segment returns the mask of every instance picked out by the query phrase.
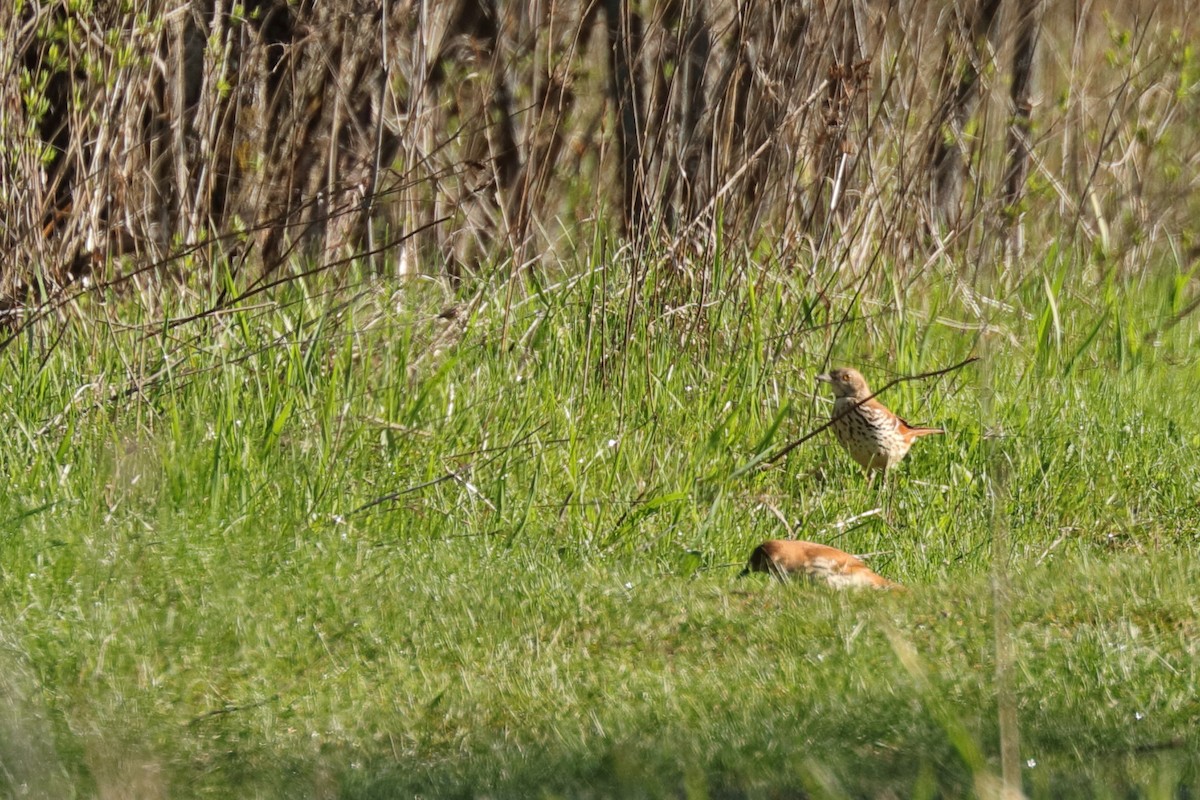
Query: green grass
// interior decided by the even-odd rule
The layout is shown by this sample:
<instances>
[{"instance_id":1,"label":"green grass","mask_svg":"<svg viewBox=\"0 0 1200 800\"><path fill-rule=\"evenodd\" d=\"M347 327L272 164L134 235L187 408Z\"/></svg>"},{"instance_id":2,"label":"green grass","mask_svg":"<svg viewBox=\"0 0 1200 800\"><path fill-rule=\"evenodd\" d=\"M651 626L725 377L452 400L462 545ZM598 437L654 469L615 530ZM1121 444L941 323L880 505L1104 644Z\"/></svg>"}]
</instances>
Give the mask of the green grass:
<instances>
[{"instance_id":1,"label":"green grass","mask_svg":"<svg viewBox=\"0 0 1200 800\"><path fill-rule=\"evenodd\" d=\"M668 277L652 272L635 302L620 272L587 271L464 300L454 321L438 316L450 298L434 287L363 282L354 292L294 283L262 306L166 329L127 297L84 307L61 339L22 336L0 362L6 485L0 503L0 790L13 797L29 786L47 796L432 797L606 797L955 796L986 791L999 774L993 593L993 531L1007 532L1015 683L1025 791L1035 796L1177 797L1200 791L1199 469L1194 391L1200 380L1196 319L1163 325L1188 302L1187 281L1167 265L1134 279L1089 279L1071 258L1051 259L981 308L939 277L855 296L852 280L822 299L800 280L735 259L719 262L706 305L673 304ZM902 383L881 398L913 422L944 424L949 435L920 442L886 487L869 486L827 434L764 470L743 468L818 426L829 412L812 379L831 360L860 367L875 383L952 364L974 353L984 360L938 380ZM787 535L872 554L871 565L910 592L845 594L734 576L755 543ZM204 305L171 307L174 318Z\"/></svg>"}]
</instances>

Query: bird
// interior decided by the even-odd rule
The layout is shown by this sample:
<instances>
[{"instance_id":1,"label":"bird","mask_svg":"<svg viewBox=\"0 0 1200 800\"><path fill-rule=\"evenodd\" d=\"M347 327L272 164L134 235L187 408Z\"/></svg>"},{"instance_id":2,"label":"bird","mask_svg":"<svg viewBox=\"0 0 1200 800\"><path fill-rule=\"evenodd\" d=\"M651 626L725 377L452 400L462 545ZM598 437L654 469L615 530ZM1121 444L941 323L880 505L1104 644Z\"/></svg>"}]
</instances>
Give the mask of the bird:
<instances>
[{"instance_id":1,"label":"bird","mask_svg":"<svg viewBox=\"0 0 1200 800\"><path fill-rule=\"evenodd\" d=\"M885 578L874 572L860 559L834 547L806 541L792 540L766 540L759 545L751 552L746 566L741 575L745 576L752 572L766 572L783 581L793 577L804 578L814 583L824 583L835 589L855 588L904 589L901 585Z\"/></svg>"},{"instance_id":2,"label":"bird","mask_svg":"<svg viewBox=\"0 0 1200 800\"><path fill-rule=\"evenodd\" d=\"M916 439L925 436L945 433L943 428L912 426L872 397L868 384L860 373L853 368L841 367L815 377L818 381L829 383L836 398L831 416L833 430L838 440L854 460L871 474L885 471L903 459Z\"/></svg>"}]
</instances>

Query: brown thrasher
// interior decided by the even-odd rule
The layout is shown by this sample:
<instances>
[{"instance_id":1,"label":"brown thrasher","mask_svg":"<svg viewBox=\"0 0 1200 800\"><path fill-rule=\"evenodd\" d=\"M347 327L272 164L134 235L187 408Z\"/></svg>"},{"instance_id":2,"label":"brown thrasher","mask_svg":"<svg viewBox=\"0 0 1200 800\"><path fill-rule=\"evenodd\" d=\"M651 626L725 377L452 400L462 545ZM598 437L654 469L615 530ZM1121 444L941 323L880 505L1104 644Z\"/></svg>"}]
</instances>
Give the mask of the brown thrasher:
<instances>
[{"instance_id":1,"label":"brown thrasher","mask_svg":"<svg viewBox=\"0 0 1200 800\"><path fill-rule=\"evenodd\" d=\"M817 380L829 383L836 398L831 416L833 429L838 440L856 462L868 470L884 471L902 460L916 439L923 436L945 433L942 428L913 427L872 397L867 383L859 372L851 368L838 368L817 376Z\"/></svg>"},{"instance_id":2,"label":"brown thrasher","mask_svg":"<svg viewBox=\"0 0 1200 800\"><path fill-rule=\"evenodd\" d=\"M790 577L801 577L815 583L824 583L833 588L879 588L900 589L904 587L875 573L857 557L832 547L807 541L785 540L767 540L753 550L742 576L752 572L767 572L782 581Z\"/></svg>"}]
</instances>

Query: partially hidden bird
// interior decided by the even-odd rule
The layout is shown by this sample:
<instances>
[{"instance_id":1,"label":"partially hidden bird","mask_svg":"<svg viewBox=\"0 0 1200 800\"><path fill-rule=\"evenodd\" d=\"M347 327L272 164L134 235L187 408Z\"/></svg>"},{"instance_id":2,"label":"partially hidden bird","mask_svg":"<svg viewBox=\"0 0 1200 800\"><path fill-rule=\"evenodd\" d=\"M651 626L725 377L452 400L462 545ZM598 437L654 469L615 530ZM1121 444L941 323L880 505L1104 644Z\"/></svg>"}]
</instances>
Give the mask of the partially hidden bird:
<instances>
[{"instance_id":1,"label":"partially hidden bird","mask_svg":"<svg viewBox=\"0 0 1200 800\"><path fill-rule=\"evenodd\" d=\"M817 376L817 380L829 384L835 397L831 418L833 430L838 440L854 460L867 470L883 472L903 459L916 439L925 436L945 433L942 428L912 426L872 397L868 384L860 373L853 368L841 367Z\"/></svg>"},{"instance_id":2,"label":"partially hidden bird","mask_svg":"<svg viewBox=\"0 0 1200 800\"><path fill-rule=\"evenodd\" d=\"M793 540L767 540L755 548L750 555L743 576L753 572L766 572L782 581L792 578L802 578L814 583L823 583L835 589L853 588L904 589L901 585L885 578L874 572L860 559L839 549L812 542Z\"/></svg>"}]
</instances>

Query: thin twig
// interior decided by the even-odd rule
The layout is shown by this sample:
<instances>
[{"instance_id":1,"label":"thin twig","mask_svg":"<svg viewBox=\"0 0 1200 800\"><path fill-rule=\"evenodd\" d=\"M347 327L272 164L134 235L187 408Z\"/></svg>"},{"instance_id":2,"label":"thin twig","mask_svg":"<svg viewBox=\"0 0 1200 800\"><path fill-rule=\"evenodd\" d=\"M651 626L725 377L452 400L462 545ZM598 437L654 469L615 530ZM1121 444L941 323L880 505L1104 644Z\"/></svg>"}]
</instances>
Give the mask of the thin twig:
<instances>
[{"instance_id":1,"label":"thin twig","mask_svg":"<svg viewBox=\"0 0 1200 800\"><path fill-rule=\"evenodd\" d=\"M342 515L345 519L374 507L420 490L452 480L456 480L465 484L472 493L479 494L477 489L465 481L461 474L469 469L476 470L486 467L512 450L526 445L529 440L546 427L548 423L542 423L505 447L474 451L481 453L495 451L495 454L478 464L466 464L457 469L449 470L436 478L377 497L356 507ZM484 502L491 504L484 497Z\"/></svg>"}]
</instances>

